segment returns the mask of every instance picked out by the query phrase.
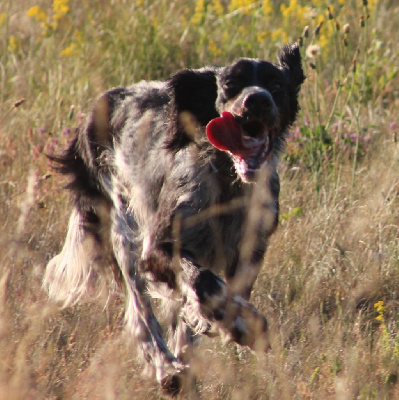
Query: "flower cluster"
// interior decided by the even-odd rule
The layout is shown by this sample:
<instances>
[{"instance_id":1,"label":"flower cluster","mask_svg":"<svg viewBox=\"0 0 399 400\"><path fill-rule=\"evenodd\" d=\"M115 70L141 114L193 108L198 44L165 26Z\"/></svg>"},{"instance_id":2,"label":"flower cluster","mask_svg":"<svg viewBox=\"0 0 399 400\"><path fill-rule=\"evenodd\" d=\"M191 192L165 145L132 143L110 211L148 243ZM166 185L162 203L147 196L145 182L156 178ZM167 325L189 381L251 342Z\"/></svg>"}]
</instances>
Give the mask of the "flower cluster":
<instances>
[{"instance_id":1,"label":"flower cluster","mask_svg":"<svg viewBox=\"0 0 399 400\"><path fill-rule=\"evenodd\" d=\"M390 337L385 319L386 307L383 300L376 302L374 305L374 309L377 314L378 314L375 318L381 325L381 330L383 339L387 342L388 347L390 347L389 345Z\"/></svg>"},{"instance_id":2,"label":"flower cluster","mask_svg":"<svg viewBox=\"0 0 399 400\"><path fill-rule=\"evenodd\" d=\"M61 23L70 12L69 0L53 0L51 8L52 9L47 12L37 5L32 7L27 11L27 15L41 24L43 37L49 37L64 31L65 24L61 25ZM82 51L83 37L80 30L76 29L71 40L69 45L60 52L61 57L75 56L79 55Z\"/></svg>"},{"instance_id":3,"label":"flower cluster","mask_svg":"<svg viewBox=\"0 0 399 400\"><path fill-rule=\"evenodd\" d=\"M253 1L251 0L231 0L228 10L231 12L238 11L245 15L250 15L251 11L251 9L253 6Z\"/></svg>"},{"instance_id":4,"label":"flower cluster","mask_svg":"<svg viewBox=\"0 0 399 400\"><path fill-rule=\"evenodd\" d=\"M83 37L82 33L78 30L75 30L73 38L69 46L68 46L63 50L61 51L60 55L63 57L76 56L80 54L81 54L83 45Z\"/></svg>"},{"instance_id":5,"label":"flower cluster","mask_svg":"<svg viewBox=\"0 0 399 400\"><path fill-rule=\"evenodd\" d=\"M377 315L375 319L378 321L383 322L384 320L384 314L386 310L386 308L384 304L384 301L380 300L382 301L379 301L374 304L374 308L378 315Z\"/></svg>"},{"instance_id":6,"label":"flower cluster","mask_svg":"<svg viewBox=\"0 0 399 400\"><path fill-rule=\"evenodd\" d=\"M70 0L53 0L51 12L48 13L41 8L41 7L37 5L30 8L27 12L27 16L34 19L41 24L43 36L49 36L57 30L59 21L66 15L68 14L70 9L68 5Z\"/></svg>"},{"instance_id":7,"label":"flower cluster","mask_svg":"<svg viewBox=\"0 0 399 400\"><path fill-rule=\"evenodd\" d=\"M14 35L10 35L9 41L8 44L8 51L12 53L17 53L22 46L22 40L18 37Z\"/></svg>"}]
</instances>

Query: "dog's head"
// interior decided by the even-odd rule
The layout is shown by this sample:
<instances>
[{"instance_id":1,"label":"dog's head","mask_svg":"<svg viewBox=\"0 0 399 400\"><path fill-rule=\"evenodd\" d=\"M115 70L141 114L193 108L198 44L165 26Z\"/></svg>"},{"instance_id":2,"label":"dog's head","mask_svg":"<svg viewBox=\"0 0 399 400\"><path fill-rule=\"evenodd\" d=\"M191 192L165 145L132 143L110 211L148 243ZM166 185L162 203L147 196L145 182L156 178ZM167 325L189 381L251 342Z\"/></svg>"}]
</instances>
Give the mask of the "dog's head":
<instances>
[{"instance_id":1,"label":"dog's head","mask_svg":"<svg viewBox=\"0 0 399 400\"><path fill-rule=\"evenodd\" d=\"M180 73L174 77L174 101L179 111L186 111L194 115L201 126L206 125L206 132L209 142L220 151L227 152L233 160L237 174L245 182L253 181L258 171L281 149L288 127L294 122L298 112L298 92L305 78L302 68L298 45L282 47L277 64L261 60L243 58L228 66L211 71L207 69Z\"/></svg>"}]
</instances>

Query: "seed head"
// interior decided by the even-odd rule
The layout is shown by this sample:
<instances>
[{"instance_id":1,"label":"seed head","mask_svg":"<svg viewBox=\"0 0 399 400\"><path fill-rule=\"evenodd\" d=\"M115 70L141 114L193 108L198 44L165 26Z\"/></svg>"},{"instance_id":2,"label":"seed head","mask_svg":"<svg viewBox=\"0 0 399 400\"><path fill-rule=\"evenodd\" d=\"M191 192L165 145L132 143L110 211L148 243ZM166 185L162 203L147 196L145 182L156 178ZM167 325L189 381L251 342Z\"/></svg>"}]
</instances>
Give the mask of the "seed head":
<instances>
[{"instance_id":1,"label":"seed head","mask_svg":"<svg viewBox=\"0 0 399 400\"><path fill-rule=\"evenodd\" d=\"M321 50L319 45L310 45L306 50L306 55L308 58L312 58L312 59L317 57L321 54Z\"/></svg>"},{"instance_id":2,"label":"seed head","mask_svg":"<svg viewBox=\"0 0 399 400\"><path fill-rule=\"evenodd\" d=\"M325 21L321 21L317 26L314 32L315 36L318 36L320 32L322 26L324 22Z\"/></svg>"}]
</instances>

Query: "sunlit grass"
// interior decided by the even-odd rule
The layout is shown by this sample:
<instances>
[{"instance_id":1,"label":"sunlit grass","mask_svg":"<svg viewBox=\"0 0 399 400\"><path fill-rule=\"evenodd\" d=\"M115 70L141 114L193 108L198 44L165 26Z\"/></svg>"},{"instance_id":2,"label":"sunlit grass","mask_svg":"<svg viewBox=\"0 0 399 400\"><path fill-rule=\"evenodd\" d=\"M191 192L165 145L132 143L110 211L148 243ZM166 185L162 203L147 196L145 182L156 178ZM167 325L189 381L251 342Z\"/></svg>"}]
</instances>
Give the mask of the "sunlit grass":
<instances>
[{"instance_id":1,"label":"sunlit grass","mask_svg":"<svg viewBox=\"0 0 399 400\"><path fill-rule=\"evenodd\" d=\"M399 7L391 0L278 1L216 0L135 1L65 0L41 1L7 0L0 3L0 184L1 259L0 280L0 398L156 398L161 395L152 381L142 379L133 349L127 347L121 331L121 299L110 299L110 307L89 304L62 311L48 304L39 286L45 263L62 245L69 209L64 180L55 174L44 155L65 148L89 109L91 100L113 86L130 84L141 79L166 79L178 69L213 64L223 65L240 56L274 59L281 44L300 41L307 80L300 95L301 111L296 125L292 128L280 169L282 180L280 227L272 241L253 295L254 302L268 316L275 337L271 354L258 356L204 338L195 367L201 378L197 388L202 398L211 399L393 399L398 397L399 322L399 154L397 125L399 117L399 86L397 55L399 51Z\"/></svg>"}]
</instances>

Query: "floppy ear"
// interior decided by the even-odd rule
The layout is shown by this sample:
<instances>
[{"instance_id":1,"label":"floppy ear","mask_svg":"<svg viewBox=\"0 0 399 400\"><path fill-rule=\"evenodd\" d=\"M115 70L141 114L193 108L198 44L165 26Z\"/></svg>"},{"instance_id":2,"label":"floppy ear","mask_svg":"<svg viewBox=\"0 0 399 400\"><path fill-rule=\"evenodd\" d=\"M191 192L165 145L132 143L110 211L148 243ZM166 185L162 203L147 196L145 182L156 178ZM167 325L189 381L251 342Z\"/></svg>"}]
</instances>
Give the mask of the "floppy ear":
<instances>
[{"instance_id":1,"label":"floppy ear","mask_svg":"<svg viewBox=\"0 0 399 400\"><path fill-rule=\"evenodd\" d=\"M216 111L215 103L217 96L217 86L215 69L207 68L208 69L190 70L184 70L179 72L172 77L169 83L169 94L171 98L170 111L169 142L168 147L177 150L186 145L192 140L192 136L186 129L182 120L185 116L194 120L194 123L204 126L212 119L220 115Z\"/></svg>"},{"instance_id":2,"label":"floppy ear","mask_svg":"<svg viewBox=\"0 0 399 400\"><path fill-rule=\"evenodd\" d=\"M305 76L302 67L301 57L298 44L295 44L291 46L285 46L281 49L278 57L279 65L289 73L290 83L294 89L297 94L300 89L301 84L305 81Z\"/></svg>"}]
</instances>

